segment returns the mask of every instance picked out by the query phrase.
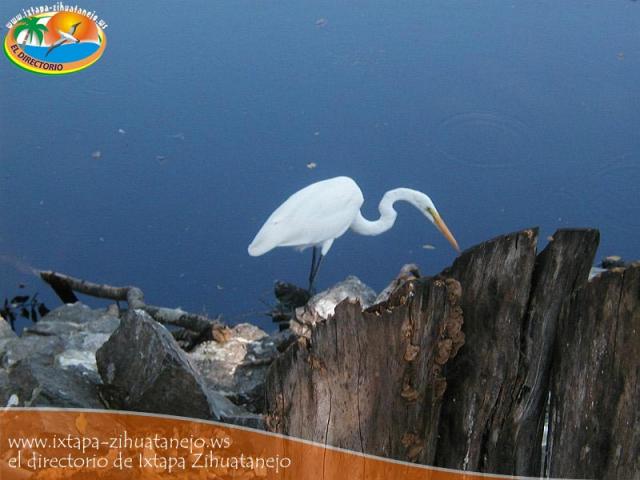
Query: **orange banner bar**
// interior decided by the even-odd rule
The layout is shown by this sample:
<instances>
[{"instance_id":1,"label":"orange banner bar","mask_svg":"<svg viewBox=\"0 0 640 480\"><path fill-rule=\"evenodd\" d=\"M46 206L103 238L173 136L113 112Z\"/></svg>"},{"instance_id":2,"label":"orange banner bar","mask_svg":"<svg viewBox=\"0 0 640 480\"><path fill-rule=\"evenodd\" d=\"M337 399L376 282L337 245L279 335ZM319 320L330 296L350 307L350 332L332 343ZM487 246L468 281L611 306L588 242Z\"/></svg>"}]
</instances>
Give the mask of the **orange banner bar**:
<instances>
[{"instance_id":1,"label":"orange banner bar","mask_svg":"<svg viewBox=\"0 0 640 480\"><path fill-rule=\"evenodd\" d=\"M167 478L212 479L249 479L253 478L309 480L322 478L326 480L388 479L401 480L462 480L509 478L432 468L363 455L265 432L192 419L125 412L62 409L12 409L0 410L0 478L4 480L60 478L149 479Z\"/></svg>"}]
</instances>

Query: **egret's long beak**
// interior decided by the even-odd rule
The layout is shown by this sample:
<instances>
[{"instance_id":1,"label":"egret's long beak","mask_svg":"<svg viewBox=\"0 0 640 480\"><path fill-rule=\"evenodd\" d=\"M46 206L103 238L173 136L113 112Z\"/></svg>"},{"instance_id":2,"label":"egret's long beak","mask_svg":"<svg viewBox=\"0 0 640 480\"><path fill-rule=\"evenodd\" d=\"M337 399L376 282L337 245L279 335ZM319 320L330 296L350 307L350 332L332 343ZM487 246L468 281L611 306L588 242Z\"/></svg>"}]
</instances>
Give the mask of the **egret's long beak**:
<instances>
[{"instance_id":1,"label":"egret's long beak","mask_svg":"<svg viewBox=\"0 0 640 480\"><path fill-rule=\"evenodd\" d=\"M450 231L445 223L439 215L435 210L431 210L431 214L433 218L435 225L453 247L457 252L460 252L460 249L456 240L453 235Z\"/></svg>"}]
</instances>

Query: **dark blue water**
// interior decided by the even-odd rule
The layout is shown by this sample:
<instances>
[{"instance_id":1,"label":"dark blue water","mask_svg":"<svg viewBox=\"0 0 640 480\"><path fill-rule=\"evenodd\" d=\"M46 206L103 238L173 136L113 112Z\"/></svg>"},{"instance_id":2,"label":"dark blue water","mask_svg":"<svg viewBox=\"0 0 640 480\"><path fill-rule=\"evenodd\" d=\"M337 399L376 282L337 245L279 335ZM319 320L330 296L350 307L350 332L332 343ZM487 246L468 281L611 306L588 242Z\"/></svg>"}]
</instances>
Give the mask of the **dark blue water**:
<instances>
[{"instance_id":1,"label":"dark blue water","mask_svg":"<svg viewBox=\"0 0 640 480\"><path fill-rule=\"evenodd\" d=\"M149 302L227 316L230 321L252 321L269 327L261 300L270 301L275 278L305 284L310 257L285 248L258 258L249 257L245 249L267 216L287 195L314 181L338 175L351 175L365 192L364 214L372 218L384 190L403 185L428 192L463 248L503 233L539 224L543 241L558 228L587 226L602 229L600 256L617 253L628 259L639 258L640 210L640 3L625 1L399 2L199 1L154 3L153 9L136 2L82 2L107 20L107 48L102 59L85 71L61 77L36 76L0 60L0 256L0 292L12 296L21 281L55 305L53 294L24 270L28 264L114 285L138 284ZM379 291L405 262L417 262L427 274L436 272L454 260L454 251L428 222L410 206L400 205L396 228L379 237L344 236L336 242L320 270L320 289L354 273ZM4 0L0 15L7 20L28 4Z\"/></svg>"},{"instance_id":2,"label":"dark blue water","mask_svg":"<svg viewBox=\"0 0 640 480\"><path fill-rule=\"evenodd\" d=\"M24 51L32 57L50 62L58 62L63 63L68 62L72 62L86 58L96 52L100 46L99 44L90 42L82 42L84 43L62 44L49 52L49 47L33 46L27 45Z\"/></svg>"}]
</instances>

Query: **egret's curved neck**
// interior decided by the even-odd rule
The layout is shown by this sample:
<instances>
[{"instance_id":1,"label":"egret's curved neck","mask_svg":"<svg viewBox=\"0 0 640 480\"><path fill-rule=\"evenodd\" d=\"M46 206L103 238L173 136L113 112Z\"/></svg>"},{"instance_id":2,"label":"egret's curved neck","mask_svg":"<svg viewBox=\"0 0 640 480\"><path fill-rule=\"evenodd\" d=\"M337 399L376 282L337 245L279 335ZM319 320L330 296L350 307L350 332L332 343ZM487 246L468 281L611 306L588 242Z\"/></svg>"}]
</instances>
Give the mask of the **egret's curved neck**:
<instances>
[{"instance_id":1,"label":"egret's curved neck","mask_svg":"<svg viewBox=\"0 0 640 480\"><path fill-rule=\"evenodd\" d=\"M393 206L396 201L405 201L420 209L420 205L417 199L423 193L407 188L398 188L386 192L383 196L379 204L380 219L374 221L366 220L359 211L350 228L355 232L364 235L374 236L385 232L393 227L397 216L397 213Z\"/></svg>"}]
</instances>

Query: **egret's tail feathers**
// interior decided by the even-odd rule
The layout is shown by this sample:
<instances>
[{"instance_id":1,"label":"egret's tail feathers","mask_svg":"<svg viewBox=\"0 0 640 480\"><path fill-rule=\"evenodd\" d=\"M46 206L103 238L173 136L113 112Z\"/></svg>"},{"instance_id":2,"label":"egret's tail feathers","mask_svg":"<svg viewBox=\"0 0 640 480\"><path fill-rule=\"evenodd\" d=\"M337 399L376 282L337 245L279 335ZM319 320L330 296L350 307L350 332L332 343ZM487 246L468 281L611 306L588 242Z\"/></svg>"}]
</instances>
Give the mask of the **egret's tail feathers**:
<instances>
[{"instance_id":1,"label":"egret's tail feathers","mask_svg":"<svg viewBox=\"0 0 640 480\"><path fill-rule=\"evenodd\" d=\"M263 255L269 251L274 247L266 245L263 243L254 241L249 245L248 250L249 255L254 257Z\"/></svg>"}]
</instances>

